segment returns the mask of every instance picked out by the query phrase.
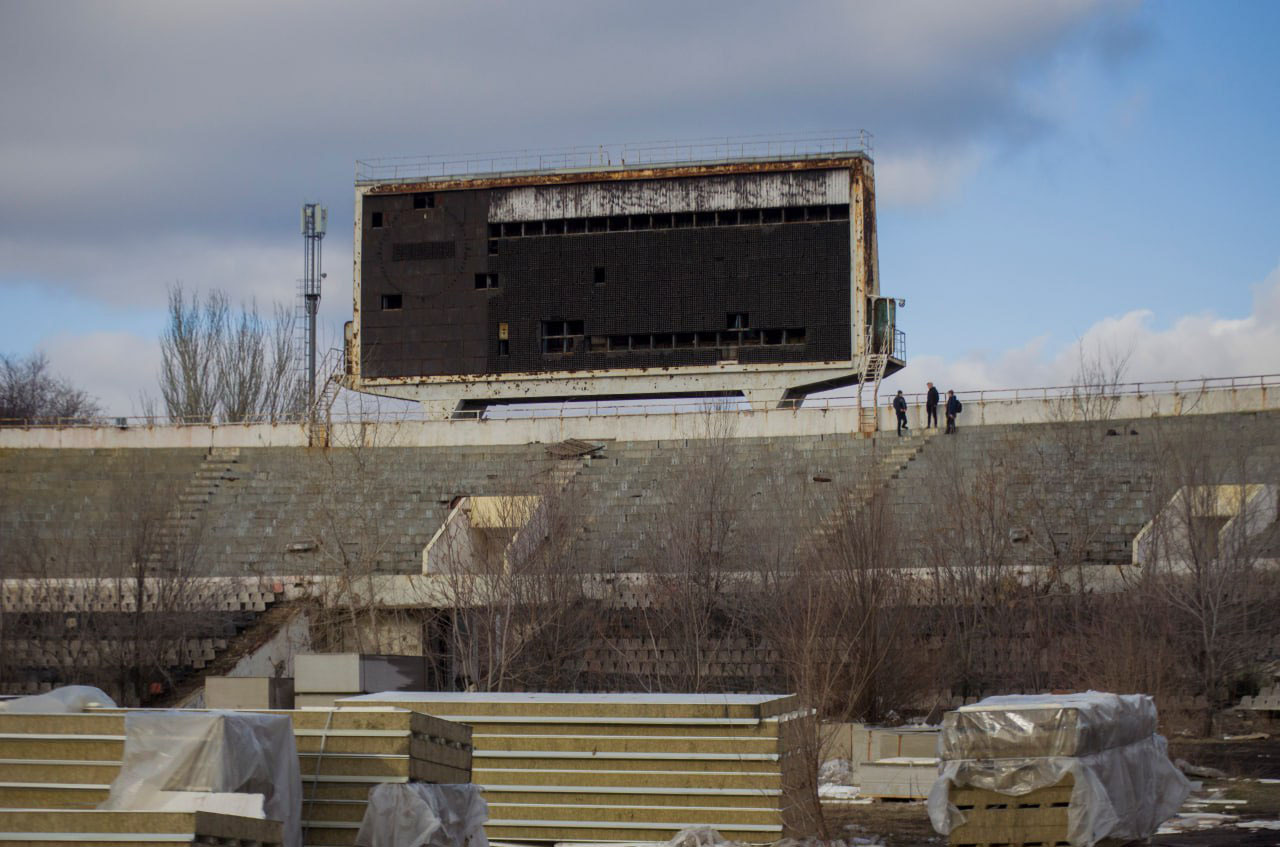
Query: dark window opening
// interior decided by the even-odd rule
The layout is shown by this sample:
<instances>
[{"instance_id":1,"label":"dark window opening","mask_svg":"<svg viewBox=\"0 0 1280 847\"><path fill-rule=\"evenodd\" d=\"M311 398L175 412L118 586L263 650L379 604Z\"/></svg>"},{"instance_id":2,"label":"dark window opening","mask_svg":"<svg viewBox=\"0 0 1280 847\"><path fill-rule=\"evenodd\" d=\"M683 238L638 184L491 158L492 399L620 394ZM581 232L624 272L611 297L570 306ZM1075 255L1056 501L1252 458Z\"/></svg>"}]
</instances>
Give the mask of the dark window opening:
<instances>
[{"instance_id":1,"label":"dark window opening","mask_svg":"<svg viewBox=\"0 0 1280 847\"><path fill-rule=\"evenodd\" d=\"M728 313L727 318L727 328L734 330L741 330L749 327L749 313Z\"/></svg>"},{"instance_id":2,"label":"dark window opening","mask_svg":"<svg viewBox=\"0 0 1280 847\"><path fill-rule=\"evenodd\" d=\"M542 321L542 352L548 354L559 354L570 353L580 348L584 334L584 322L579 320L575 321L557 321Z\"/></svg>"},{"instance_id":3,"label":"dark window opening","mask_svg":"<svg viewBox=\"0 0 1280 847\"><path fill-rule=\"evenodd\" d=\"M542 221L536 221L534 222L525 222L523 229L523 234L526 236L539 236L544 234L544 225Z\"/></svg>"},{"instance_id":4,"label":"dark window opening","mask_svg":"<svg viewBox=\"0 0 1280 847\"><path fill-rule=\"evenodd\" d=\"M573 234L585 233L587 228L587 223L585 218L573 218L566 221L566 233Z\"/></svg>"},{"instance_id":5,"label":"dark window opening","mask_svg":"<svg viewBox=\"0 0 1280 847\"><path fill-rule=\"evenodd\" d=\"M739 223L743 225L755 225L761 223L761 210L757 209L750 209L748 210L741 210L739 214Z\"/></svg>"},{"instance_id":6,"label":"dark window opening","mask_svg":"<svg viewBox=\"0 0 1280 847\"><path fill-rule=\"evenodd\" d=\"M604 232L608 230L608 218L604 217L593 217L588 219L587 223L589 232Z\"/></svg>"},{"instance_id":7,"label":"dark window opening","mask_svg":"<svg viewBox=\"0 0 1280 847\"><path fill-rule=\"evenodd\" d=\"M804 207L787 207L782 210L784 222L802 222L806 220L805 210Z\"/></svg>"},{"instance_id":8,"label":"dark window opening","mask_svg":"<svg viewBox=\"0 0 1280 847\"><path fill-rule=\"evenodd\" d=\"M434 193L415 193L413 196L413 208L418 209L435 208L435 203Z\"/></svg>"},{"instance_id":9,"label":"dark window opening","mask_svg":"<svg viewBox=\"0 0 1280 847\"><path fill-rule=\"evenodd\" d=\"M834 205L829 208L829 216L831 220L847 220L849 217L849 204L843 204L841 205Z\"/></svg>"},{"instance_id":10,"label":"dark window opening","mask_svg":"<svg viewBox=\"0 0 1280 847\"><path fill-rule=\"evenodd\" d=\"M627 216L614 216L609 219L608 226L610 231L624 231L628 229L629 220Z\"/></svg>"},{"instance_id":11,"label":"dark window opening","mask_svg":"<svg viewBox=\"0 0 1280 847\"><path fill-rule=\"evenodd\" d=\"M762 222L765 224L776 224L783 222L783 210L780 208L770 208L762 210Z\"/></svg>"},{"instance_id":12,"label":"dark window opening","mask_svg":"<svg viewBox=\"0 0 1280 847\"><path fill-rule=\"evenodd\" d=\"M673 217L673 226L676 228L690 227L694 225L694 215L691 213L676 213Z\"/></svg>"},{"instance_id":13,"label":"dark window opening","mask_svg":"<svg viewBox=\"0 0 1280 847\"><path fill-rule=\"evenodd\" d=\"M371 228L383 228L383 213L379 211L375 211L371 213L370 224Z\"/></svg>"},{"instance_id":14,"label":"dark window opening","mask_svg":"<svg viewBox=\"0 0 1280 847\"><path fill-rule=\"evenodd\" d=\"M502 225L498 223L490 223L488 226L489 237L494 238L501 237L502 233Z\"/></svg>"},{"instance_id":15,"label":"dark window opening","mask_svg":"<svg viewBox=\"0 0 1280 847\"><path fill-rule=\"evenodd\" d=\"M546 222L546 234L563 234L566 230L566 221L562 220L552 220Z\"/></svg>"},{"instance_id":16,"label":"dark window opening","mask_svg":"<svg viewBox=\"0 0 1280 847\"><path fill-rule=\"evenodd\" d=\"M488 255L493 256L498 254L498 241L494 239L488 239Z\"/></svg>"},{"instance_id":17,"label":"dark window opening","mask_svg":"<svg viewBox=\"0 0 1280 847\"><path fill-rule=\"evenodd\" d=\"M718 213L718 224L722 226L739 224L739 212L735 210L727 210Z\"/></svg>"},{"instance_id":18,"label":"dark window opening","mask_svg":"<svg viewBox=\"0 0 1280 847\"><path fill-rule=\"evenodd\" d=\"M474 276L474 287L477 289L495 289L499 288L499 278L497 273L476 273Z\"/></svg>"},{"instance_id":19,"label":"dark window opening","mask_svg":"<svg viewBox=\"0 0 1280 847\"><path fill-rule=\"evenodd\" d=\"M811 206L806 208L806 219L810 221L823 221L827 219L828 214L828 210L826 206Z\"/></svg>"},{"instance_id":20,"label":"dark window opening","mask_svg":"<svg viewBox=\"0 0 1280 847\"><path fill-rule=\"evenodd\" d=\"M381 309L385 311L390 310L399 310L402 308L403 294L383 294L380 298L380 303Z\"/></svg>"},{"instance_id":21,"label":"dark window opening","mask_svg":"<svg viewBox=\"0 0 1280 847\"><path fill-rule=\"evenodd\" d=\"M696 214L695 225L699 227L712 226L716 225L716 212L700 212Z\"/></svg>"},{"instance_id":22,"label":"dark window opening","mask_svg":"<svg viewBox=\"0 0 1280 847\"><path fill-rule=\"evenodd\" d=\"M606 281L606 268L603 266L595 266L593 273L593 283L597 285L603 285Z\"/></svg>"},{"instance_id":23,"label":"dark window opening","mask_svg":"<svg viewBox=\"0 0 1280 847\"><path fill-rule=\"evenodd\" d=\"M518 222L514 222L510 223L504 223L501 225L502 229L502 235L505 237L519 237L522 232L522 225Z\"/></svg>"},{"instance_id":24,"label":"dark window opening","mask_svg":"<svg viewBox=\"0 0 1280 847\"><path fill-rule=\"evenodd\" d=\"M509 356L509 339L500 339L498 342L498 356Z\"/></svg>"}]
</instances>

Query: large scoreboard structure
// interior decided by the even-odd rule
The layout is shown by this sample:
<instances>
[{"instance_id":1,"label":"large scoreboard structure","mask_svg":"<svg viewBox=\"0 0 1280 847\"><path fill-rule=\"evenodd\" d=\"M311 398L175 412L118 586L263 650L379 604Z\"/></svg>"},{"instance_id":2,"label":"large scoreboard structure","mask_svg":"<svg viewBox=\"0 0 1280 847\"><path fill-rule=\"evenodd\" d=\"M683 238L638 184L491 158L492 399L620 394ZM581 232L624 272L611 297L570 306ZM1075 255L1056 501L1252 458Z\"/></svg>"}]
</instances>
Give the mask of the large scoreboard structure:
<instances>
[{"instance_id":1,"label":"large scoreboard structure","mask_svg":"<svg viewBox=\"0 0 1280 847\"><path fill-rule=\"evenodd\" d=\"M357 176L355 201L354 318L347 328L347 386L360 391L421 401L432 416L448 417L494 404L632 397L739 396L770 407L798 405L807 393L876 378L903 366L902 337L894 325L894 301L879 294L873 161L860 150L734 157L639 164L625 162L454 174Z\"/></svg>"}]
</instances>

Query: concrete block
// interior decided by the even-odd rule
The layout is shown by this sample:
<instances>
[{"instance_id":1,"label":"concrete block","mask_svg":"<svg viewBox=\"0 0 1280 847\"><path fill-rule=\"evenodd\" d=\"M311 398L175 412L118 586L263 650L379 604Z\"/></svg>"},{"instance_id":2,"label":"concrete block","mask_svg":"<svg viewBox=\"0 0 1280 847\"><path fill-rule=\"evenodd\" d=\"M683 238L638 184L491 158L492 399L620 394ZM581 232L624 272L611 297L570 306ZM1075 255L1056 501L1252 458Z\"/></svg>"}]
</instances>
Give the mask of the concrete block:
<instances>
[{"instance_id":1,"label":"concrete block","mask_svg":"<svg viewBox=\"0 0 1280 847\"><path fill-rule=\"evenodd\" d=\"M293 709L294 692L293 678L255 677L233 677L211 676L205 679L205 705L211 709Z\"/></svg>"},{"instance_id":2,"label":"concrete block","mask_svg":"<svg viewBox=\"0 0 1280 847\"><path fill-rule=\"evenodd\" d=\"M299 693L340 693L357 694L390 691L420 690L426 687L426 660L420 656L367 655L351 653L337 654L304 654L295 657L295 690Z\"/></svg>"}]
</instances>

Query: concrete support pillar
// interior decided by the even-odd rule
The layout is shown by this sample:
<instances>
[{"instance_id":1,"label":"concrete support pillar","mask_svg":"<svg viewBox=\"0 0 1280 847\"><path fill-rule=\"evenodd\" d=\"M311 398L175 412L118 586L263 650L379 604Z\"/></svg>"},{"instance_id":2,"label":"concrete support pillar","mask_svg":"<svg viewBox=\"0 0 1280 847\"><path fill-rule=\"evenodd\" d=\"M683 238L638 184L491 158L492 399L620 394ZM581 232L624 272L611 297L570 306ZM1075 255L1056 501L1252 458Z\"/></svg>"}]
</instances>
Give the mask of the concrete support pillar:
<instances>
[{"instance_id":1,"label":"concrete support pillar","mask_svg":"<svg viewBox=\"0 0 1280 847\"><path fill-rule=\"evenodd\" d=\"M744 398L751 404L751 408L756 411L783 408L793 408L799 402L787 399L788 391L783 388L770 388L768 389L744 389L742 393Z\"/></svg>"},{"instance_id":2,"label":"concrete support pillar","mask_svg":"<svg viewBox=\"0 0 1280 847\"><path fill-rule=\"evenodd\" d=\"M434 399L421 401L424 416L429 420L451 420L455 414L463 405L455 399L441 400Z\"/></svg>"}]
</instances>

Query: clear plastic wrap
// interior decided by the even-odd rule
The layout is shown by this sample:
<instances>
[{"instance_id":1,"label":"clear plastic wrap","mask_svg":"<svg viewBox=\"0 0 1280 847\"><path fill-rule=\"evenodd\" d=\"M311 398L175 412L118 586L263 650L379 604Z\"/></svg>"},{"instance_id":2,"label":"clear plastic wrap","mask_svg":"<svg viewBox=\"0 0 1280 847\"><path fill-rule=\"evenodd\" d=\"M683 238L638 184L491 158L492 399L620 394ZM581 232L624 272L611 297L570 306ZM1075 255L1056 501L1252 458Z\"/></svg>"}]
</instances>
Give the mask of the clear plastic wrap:
<instances>
[{"instance_id":1,"label":"clear plastic wrap","mask_svg":"<svg viewBox=\"0 0 1280 847\"><path fill-rule=\"evenodd\" d=\"M284 824L285 847L301 847L301 787L299 765L291 718L282 715L213 711L129 712L125 718L125 746L122 767L101 810L158 810L173 802L178 792L225 792L263 795L265 815Z\"/></svg>"},{"instance_id":2,"label":"clear plastic wrap","mask_svg":"<svg viewBox=\"0 0 1280 847\"><path fill-rule=\"evenodd\" d=\"M1053 756L1082 756L1129 744L1155 734L1157 724L1157 713L1152 699L1145 695L1121 695L1091 691L1064 695L1013 695L992 697L945 714L939 740L939 757L945 760Z\"/></svg>"},{"instance_id":3,"label":"clear plastic wrap","mask_svg":"<svg viewBox=\"0 0 1280 847\"><path fill-rule=\"evenodd\" d=\"M488 819L488 807L478 786L473 784L443 785L420 783L385 783L374 787L370 792L363 820L355 842L360 847L489 847L483 826Z\"/></svg>"},{"instance_id":4,"label":"clear plastic wrap","mask_svg":"<svg viewBox=\"0 0 1280 847\"><path fill-rule=\"evenodd\" d=\"M1073 781L1067 817L1067 838L1074 847L1090 847L1105 838L1129 840L1153 836L1161 823L1175 814L1190 792L1190 783L1168 759L1165 739L1154 733L1156 714L1153 701L1145 695L1115 695L1092 692L1062 696L1015 696L990 698L967 708L962 718L945 723L939 744L944 756L927 802L933 827L945 836L965 821L965 815L948 799L951 787L981 789L1015 797L1058 784L1069 775ZM1089 750L1081 755L1044 755L955 757L957 750L1070 750ZM985 745L976 730L984 725L995 738ZM1145 727L1150 727L1145 736L1132 739Z\"/></svg>"},{"instance_id":5,"label":"clear plastic wrap","mask_svg":"<svg viewBox=\"0 0 1280 847\"><path fill-rule=\"evenodd\" d=\"M1 710L11 713L36 713L51 714L84 712L89 706L116 707L115 701L102 690L92 686L73 685L58 688L43 694L16 698L0 705Z\"/></svg>"}]
</instances>

